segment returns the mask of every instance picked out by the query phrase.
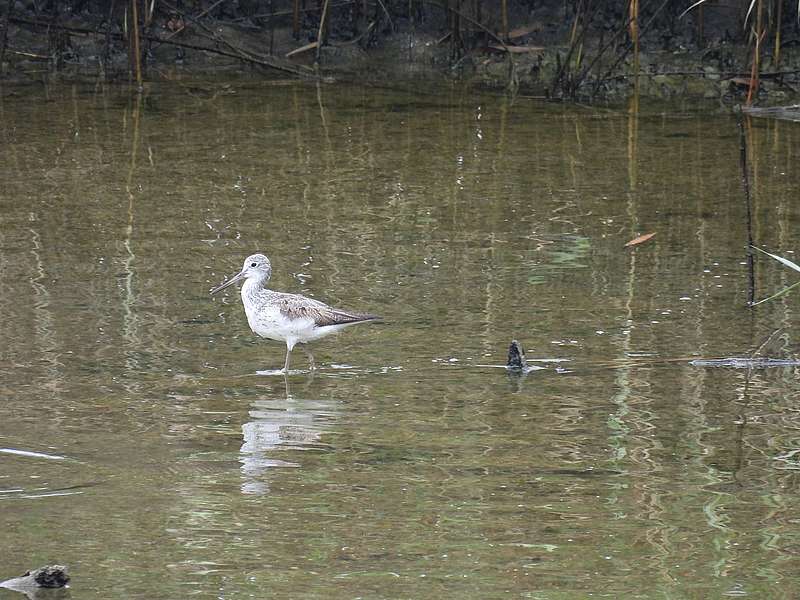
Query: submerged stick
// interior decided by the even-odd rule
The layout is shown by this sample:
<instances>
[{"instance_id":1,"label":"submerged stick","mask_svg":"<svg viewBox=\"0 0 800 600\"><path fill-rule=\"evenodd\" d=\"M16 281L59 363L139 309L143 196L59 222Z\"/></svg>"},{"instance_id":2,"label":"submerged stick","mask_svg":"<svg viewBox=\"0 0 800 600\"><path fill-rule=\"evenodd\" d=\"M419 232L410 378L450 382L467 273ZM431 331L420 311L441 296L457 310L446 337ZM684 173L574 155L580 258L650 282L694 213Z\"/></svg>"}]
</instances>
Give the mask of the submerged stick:
<instances>
[{"instance_id":1,"label":"submerged stick","mask_svg":"<svg viewBox=\"0 0 800 600\"><path fill-rule=\"evenodd\" d=\"M762 343L751 353L750 358L754 358L762 354L765 349L784 331L784 327L779 327L773 331L770 335L766 337Z\"/></svg>"},{"instance_id":2,"label":"submerged stick","mask_svg":"<svg viewBox=\"0 0 800 600\"><path fill-rule=\"evenodd\" d=\"M747 138L744 123L744 118L740 109L737 114L737 123L739 131L740 145L740 159L741 179L744 195L746 214L747 242L748 293L748 298L747 302L748 306L753 306L755 298L755 283L754 260L752 248L754 244L753 240L752 221L752 202L750 185L749 180L749 170L747 158Z\"/></svg>"}]
</instances>

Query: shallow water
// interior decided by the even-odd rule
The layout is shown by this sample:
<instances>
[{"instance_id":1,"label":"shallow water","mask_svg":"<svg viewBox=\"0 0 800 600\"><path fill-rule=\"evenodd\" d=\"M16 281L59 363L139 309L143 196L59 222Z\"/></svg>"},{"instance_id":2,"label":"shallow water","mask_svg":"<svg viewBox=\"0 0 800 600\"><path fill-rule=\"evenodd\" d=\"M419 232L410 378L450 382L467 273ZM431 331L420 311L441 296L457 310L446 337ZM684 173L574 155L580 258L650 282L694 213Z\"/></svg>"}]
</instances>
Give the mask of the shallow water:
<instances>
[{"instance_id":1,"label":"shallow water","mask_svg":"<svg viewBox=\"0 0 800 600\"><path fill-rule=\"evenodd\" d=\"M139 100L124 88L102 85L51 85L0 90L0 304L2 315L0 434L0 580L50 562L70 565L75 598L162 598L417 598L466 597L577 598L793 597L798 586L800 418L796 367L750 370L693 366L690 359L749 356L779 327L761 356L797 359L797 294L746 309L745 216L739 177L739 137L734 117L694 106L598 108L572 107L451 90L367 89L282 82L179 82L154 84ZM276 377L284 355L282 344L253 338L234 289L216 298L207 294L257 249L273 259L273 286L385 318L313 344L318 371ZM798 247L798 125L754 120L749 125L756 242L787 257ZM500 369L511 338L521 339L532 359L569 359L518 379ZM758 296L764 297L797 279L785 267L758 256ZM639 247L623 249L624 242L652 230L657 236ZM303 371L307 360L298 346L292 367Z\"/></svg>"}]
</instances>

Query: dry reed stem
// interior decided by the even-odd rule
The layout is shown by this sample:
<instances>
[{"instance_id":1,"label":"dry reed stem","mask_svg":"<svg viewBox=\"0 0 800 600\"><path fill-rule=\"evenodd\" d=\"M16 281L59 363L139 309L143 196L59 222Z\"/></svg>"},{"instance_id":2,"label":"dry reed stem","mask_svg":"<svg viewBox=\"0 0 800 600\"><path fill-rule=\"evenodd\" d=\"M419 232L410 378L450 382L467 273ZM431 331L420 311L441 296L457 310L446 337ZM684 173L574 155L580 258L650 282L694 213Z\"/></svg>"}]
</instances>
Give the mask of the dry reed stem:
<instances>
[{"instance_id":1,"label":"dry reed stem","mask_svg":"<svg viewBox=\"0 0 800 600\"><path fill-rule=\"evenodd\" d=\"M782 0L776 0L777 6L777 12L775 28L774 54L773 57L773 68L778 68L781 56L781 33L782 11Z\"/></svg>"},{"instance_id":2,"label":"dry reed stem","mask_svg":"<svg viewBox=\"0 0 800 600\"><path fill-rule=\"evenodd\" d=\"M326 33L326 27L328 15L329 0L324 0L318 31L317 40L316 57L315 61L319 64L321 56L321 51L324 41L324 37Z\"/></svg>"},{"instance_id":3,"label":"dry reed stem","mask_svg":"<svg viewBox=\"0 0 800 600\"><path fill-rule=\"evenodd\" d=\"M131 12L132 30L131 51L132 67L134 71L137 86L141 91L142 85L141 56L140 43L139 19L138 10L138 0L131 0Z\"/></svg>"}]
</instances>

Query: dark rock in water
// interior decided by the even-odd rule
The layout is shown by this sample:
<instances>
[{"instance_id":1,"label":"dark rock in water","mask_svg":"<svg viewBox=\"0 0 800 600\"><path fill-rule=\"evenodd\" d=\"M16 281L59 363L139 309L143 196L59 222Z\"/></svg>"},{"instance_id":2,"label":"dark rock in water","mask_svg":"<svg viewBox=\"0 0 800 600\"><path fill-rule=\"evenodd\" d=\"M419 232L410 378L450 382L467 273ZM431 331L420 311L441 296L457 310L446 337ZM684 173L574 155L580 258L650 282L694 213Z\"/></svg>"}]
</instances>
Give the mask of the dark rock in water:
<instances>
[{"instance_id":1,"label":"dark rock in water","mask_svg":"<svg viewBox=\"0 0 800 600\"><path fill-rule=\"evenodd\" d=\"M66 586L70 580L66 566L56 565L52 565L38 569L32 573L30 572L27 574L32 576L39 587L50 588L57 588Z\"/></svg>"},{"instance_id":2,"label":"dark rock in water","mask_svg":"<svg viewBox=\"0 0 800 600\"><path fill-rule=\"evenodd\" d=\"M26 593L35 588L62 588L66 586L70 580L66 566L56 565L49 565L32 571L26 572L23 576L0 582L0 587L14 590Z\"/></svg>"},{"instance_id":3,"label":"dark rock in water","mask_svg":"<svg viewBox=\"0 0 800 600\"><path fill-rule=\"evenodd\" d=\"M508 352L507 364L506 365L507 369L520 370L525 370L527 366L523 346L516 340L512 340Z\"/></svg>"}]
</instances>

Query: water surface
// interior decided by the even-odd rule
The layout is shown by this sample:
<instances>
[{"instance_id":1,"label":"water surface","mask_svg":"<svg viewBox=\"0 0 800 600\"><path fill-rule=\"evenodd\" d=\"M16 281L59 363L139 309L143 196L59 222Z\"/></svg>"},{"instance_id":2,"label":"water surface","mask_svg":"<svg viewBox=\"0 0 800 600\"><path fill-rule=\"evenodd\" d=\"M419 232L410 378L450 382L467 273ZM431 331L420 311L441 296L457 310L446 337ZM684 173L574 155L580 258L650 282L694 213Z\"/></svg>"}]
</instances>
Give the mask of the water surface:
<instances>
[{"instance_id":1,"label":"water surface","mask_svg":"<svg viewBox=\"0 0 800 600\"><path fill-rule=\"evenodd\" d=\"M3 527L0 580L50 562L71 566L74 598L356 598L577 598L794 597L798 584L798 460L800 456L797 369L701 368L690 359L749 355L778 328L764 355L796 358L796 295L746 309L745 216L739 177L739 138L735 119L718 111L688 106L589 109L448 90L437 93L279 82L179 82L155 84L140 98L119 87L89 84L4 88L0 97L0 394L0 523ZM313 344L318 372L282 378L257 373L282 366L284 346L251 335L235 290L213 299L207 291L240 268L243 257L260 249L272 258L273 286L385 318ZM796 159L800 133L796 124L754 121L748 125L756 241L786 256L799 247ZM519 379L500 369L511 338L522 340L532 358L570 360ZM787 269L758 257L759 296L774 292L795 279ZM634 249L622 249L627 240L655 230L655 238ZM306 364L301 348L294 349L294 367Z\"/></svg>"}]
</instances>

